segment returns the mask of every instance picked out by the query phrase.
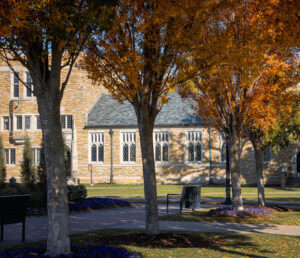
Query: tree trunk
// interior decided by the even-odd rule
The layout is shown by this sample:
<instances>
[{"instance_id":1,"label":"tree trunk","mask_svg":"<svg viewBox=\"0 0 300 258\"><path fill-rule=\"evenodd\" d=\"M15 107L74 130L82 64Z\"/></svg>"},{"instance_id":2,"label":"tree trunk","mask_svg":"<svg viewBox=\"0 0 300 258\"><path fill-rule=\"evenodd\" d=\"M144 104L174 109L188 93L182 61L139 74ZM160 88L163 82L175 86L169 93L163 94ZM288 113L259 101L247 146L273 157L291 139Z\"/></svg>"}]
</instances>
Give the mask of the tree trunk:
<instances>
[{"instance_id":1,"label":"tree trunk","mask_svg":"<svg viewBox=\"0 0 300 258\"><path fill-rule=\"evenodd\" d=\"M239 154L240 138L239 138L237 133L233 132L230 138L230 147L229 145L230 153L230 168L231 172L232 188L232 197L233 209L236 210L243 210L243 203L241 190L240 177L240 173Z\"/></svg>"},{"instance_id":2,"label":"tree trunk","mask_svg":"<svg viewBox=\"0 0 300 258\"><path fill-rule=\"evenodd\" d=\"M157 196L156 182L155 165L154 159L153 140L153 135L154 119L151 118L148 111L141 108L140 109L136 108L136 112L138 112L138 123L139 129L143 168L144 188L146 215L145 213L146 233L153 235L159 234L159 221L158 217Z\"/></svg>"},{"instance_id":3,"label":"tree trunk","mask_svg":"<svg viewBox=\"0 0 300 258\"><path fill-rule=\"evenodd\" d=\"M256 146L256 148L254 148L255 153L255 157L257 176L257 180L258 198L258 205L261 206L265 206L265 201L264 184L263 175L262 156L262 150L261 146Z\"/></svg>"},{"instance_id":4,"label":"tree trunk","mask_svg":"<svg viewBox=\"0 0 300 258\"><path fill-rule=\"evenodd\" d=\"M43 133L44 148L47 177L47 202L48 224L47 253L51 256L55 256L61 254L66 254L70 253L69 226L69 218L67 194L66 179L66 172L64 160L63 139L61 130L59 105L53 100L52 103L46 98L38 100L41 124Z\"/></svg>"}]
</instances>

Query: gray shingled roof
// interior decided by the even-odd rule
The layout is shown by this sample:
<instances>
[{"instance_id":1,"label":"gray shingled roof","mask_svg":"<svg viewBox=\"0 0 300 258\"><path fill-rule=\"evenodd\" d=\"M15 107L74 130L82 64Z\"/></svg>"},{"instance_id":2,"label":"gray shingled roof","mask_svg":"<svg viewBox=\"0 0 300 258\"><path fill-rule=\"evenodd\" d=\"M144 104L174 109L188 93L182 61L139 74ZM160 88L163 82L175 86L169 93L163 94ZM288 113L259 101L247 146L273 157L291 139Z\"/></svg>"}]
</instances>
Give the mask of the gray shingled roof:
<instances>
[{"instance_id":1,"label":"gray shingled roof","mask_svg":"<svg viewBox=\"0 0 300 258\"><path fill-rule=\"evenodd\" d=\"M103 94L98 100L88 115L88 120L85 128L122 127L137 127L137 122L136 115L134 111L133 107L128 101L124 101L121 105L117 100L113 99L111 95ZM195 117L193 107L194 101L190 99L186 99L182 100L180 96L176 93L168 93L169 102L163 106L162 110L158 115L155 122L155 126L165 126L169 127L176 126L184 126L201 125L202 121Z\"/></svg>"}]
</instances>

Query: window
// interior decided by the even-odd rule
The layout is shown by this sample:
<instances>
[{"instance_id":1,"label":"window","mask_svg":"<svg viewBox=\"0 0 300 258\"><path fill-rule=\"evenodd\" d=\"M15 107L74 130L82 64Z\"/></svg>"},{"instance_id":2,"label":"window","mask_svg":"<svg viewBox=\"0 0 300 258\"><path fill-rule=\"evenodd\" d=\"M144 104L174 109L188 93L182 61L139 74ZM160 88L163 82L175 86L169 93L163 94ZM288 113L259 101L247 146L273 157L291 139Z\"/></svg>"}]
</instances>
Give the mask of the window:
<instances>
[{"instance_id":1,"label":"window","mask_svg":"<svg viewBox=\"0 0 300 258\"><path fill-rule=\"evenodd\" d=\"M265 147L263 151L263 161L266 162L270 162L271 160L271 158L272 150L270 145L269 145Z\"/></svg>"},{"instance_id":2,"label":"window","mask_svg":"<svg viewBox=\"0 0 300 258\"><path fill-rule=\"evenodd\" d=\"M3 130L9 131L7 130L9 130L9 116L5 116L4 118L3 116Z\"/></svg>"},{"instance_id":3,"label":"window","mask_svg":"<svg viewBox=\"0 0 300 258\"><path fill-rule=\"evenodd\" d=\"M5 161L7 165L14 164L16 164L16 149L14 148L6 148L8 149L4 149L5 155Z\"/></svg>"},{"instance_id":4,"label":"window","mask_svg":"<svg viewBox=\"0 0 300 258\"><path fill-rule=\"evenodd\" d=\"M33 160L34 164L38 166L39 164L40 166L41 158L41 149L39 148L34 148L33 151Z\"/></svg>"},{"instance_id":5,"label":"window","mask_svg":"<svg viewBox=\"0 0 300 258\"><path fill-rule=\"evenodd\" d=\"M122 146L122 161L125 162L135 162L136 160L136 133L134 132L124 132L121 134Z\"/></svg>"},{"instance_id":6,"label":"window","mask_svg":"<svg viewBox=\"0 0 300 258\"><path fill-rule=\"evenodd\" d=\"M189 162L201 162L202 158L202 135L200 131L188 131L186 136L187 138L187 157Z\"/></svg>"},{"instance_id":7,"label":"window","mask_svg":"<svg viewBox=\"0 0 300 258\"><path fill-rule=\"evenodd\" d=\"M155 161L168 161L169 159L169 133L167 132L154 132L154 147L155 157Z\"/></svg>"},{"instance_id":8,"label":"window","mask_svg":"<svg viewBox=\"0 0 300 258\"><path fill-rule=\"evenodd\" d=\"M91 162L104 162L104 133L102 132L94 132L90 133L90 148L91 152L90 158L91 156Z\"/></svg>"},{"instance_id":9,"label":"window","mask_svg":"<svg viewBox=\"0 0 300 258\"><path fill-rule=\"evenodd\" d=\"M15 98L19 98L19 73L14 73L13 86L13 97Z\"/></svg>"},{"instance_id":10,"label":"window","mask_svg":"<svg viewBox=\"0 0 300 258\"><path fill-rule=\"evenodd\" d=\"M25 86L26 97L33 97L34 95L34 91L33 84L31 76L29 72L26 72L26 88Z\"/></svg>"},{"instance_id":11,"label":"window","mask_svg":"<svg viewBox=\"0 0 300 258\"><path fill-rule=\"evenodd\" d=\"M21 115L17 115L19 116L16 116L16 129L18 130L22 130L23 127L22 126L23 121L22 123L23 120Z\"/></svg>"},{"instance_id":12,"label":"window","mask_svg":"<svg viewBox=\"0 0 300 258\"><path fill-rule=\"evenodd\" d=\"M36 129L41 129L41 125L40 116L36 116Z\"/></svg>"},{"instance_id":13,"label":"window","mask_svg":"<svg viewBox=\"0 0 300 258\"><path fill-rule=\"evenodd\" d=\"M25 129L30 129L31 125L31 116L25 116Z\"/></svg>"},{"instance_id":14,"label":"window","mask_svg":"<svg viewBox=\"0 0 300 258\"><path fill-rule=\"evenodd\" d=\"M73 127L73 119L72 115L61 115L60 119L61 123L62 130L63 129L72 129Z\"/></svg>"}]
</instances>

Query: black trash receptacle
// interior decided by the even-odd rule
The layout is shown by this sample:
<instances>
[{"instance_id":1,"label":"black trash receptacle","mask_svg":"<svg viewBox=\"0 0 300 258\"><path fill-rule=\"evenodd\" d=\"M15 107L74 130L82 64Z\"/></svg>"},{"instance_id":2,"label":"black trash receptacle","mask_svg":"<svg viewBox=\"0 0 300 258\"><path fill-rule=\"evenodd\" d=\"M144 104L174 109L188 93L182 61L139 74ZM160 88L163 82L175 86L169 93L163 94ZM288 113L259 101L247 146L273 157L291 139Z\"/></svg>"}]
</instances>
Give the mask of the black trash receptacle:
<instances>
[{"instance_id":1,"label":"black trash receptacle","mask_svg":"<svg viewBox=\"0 0 300 258\"><path fill-rule=\"evenodd\" d=\"M199 186L184 186L182 190L182 201L183 203L185 208L197 209L200 208L200 204L201 200L200 201L201 193L201 187Z\"/></svg>"}]
</instances>

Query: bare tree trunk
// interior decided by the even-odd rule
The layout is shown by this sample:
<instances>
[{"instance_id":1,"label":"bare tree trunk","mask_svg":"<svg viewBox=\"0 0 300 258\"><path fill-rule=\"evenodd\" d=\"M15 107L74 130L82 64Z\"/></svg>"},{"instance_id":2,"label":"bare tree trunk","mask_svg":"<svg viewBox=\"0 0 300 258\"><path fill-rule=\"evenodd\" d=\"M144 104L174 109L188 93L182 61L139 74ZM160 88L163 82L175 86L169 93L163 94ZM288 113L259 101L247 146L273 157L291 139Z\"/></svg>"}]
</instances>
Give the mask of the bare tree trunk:
<instances>
[{"instance_id":1,"label":"bare tree trunk","mask_svg":"<svg viewBox=\"0 0 300 258\"><path fill-rule=\"evenodd\" d=\"M59 105L56 103L58 100L46 98L38 99L38 103L43 134L44 148L46 166L47 176L47 200L48 226L47 251L49 255L54 256L61 254L66 254L70 253L69 226L69 217L66 182L66 172L64 160L63 139L61 130Z\"/></svg>"},{"instance_id":2,"label":"bare tree trunk","mask_svg":"<svg viewBox=\"0 0 300 258\"><path fill-rule=\"evenodd\" d=\"M262 141L263 133L259 128L255 128L249 126L244 128L244 130L248 136L252 144L254 151L256 167L257 180L258 200L258 205L261 206L265 206L265 195L264 190L263 169L263 164L262 159L263 161L262 148Z\"/></svg>"},{"instance_id":3,"label":"bare tree trunk","mask_svg":"<svg viewBox=\"0 0 300 258\"><path fill-rule=\"evenodd\" d=\"M150 118L149 112L143 108L135 110L138 112L138 123L139 129L142 158L143 169L144 185L145 205L146 209L145 219L146 227L146 233L153 235L159 234L159 221L158 217L157 196L156 182L155 165L154 159L153 140L153 135L154 119Z\"/></svg>"},{"instance_id":4,"label":"bare tree trunk","mask_svg":"<svg viewBox=\"0 0 300 258\"><path fill-rule=\"evenodd\" d=\"M230 138L230 165L232 184L232 197L233 209L236 210L243 210L243 203L241 190L240 175L239 153L240 140L236 132L233 132Z\"/></svg>"},{"instance_id":5,"label":"bare tree trunk","mask_svg":"<svg viewBox=\"0 0 300 258\"><path fill-rule=\"evenodd\" d=\"M261 206L265 206L265 201L264 184L263 175L262 156L262 150L261 146L256 146L258 145L254 146L255 156L256 168L257 176L257 180L258 198L258 205Z\"/></svg>"}]
</instances>

